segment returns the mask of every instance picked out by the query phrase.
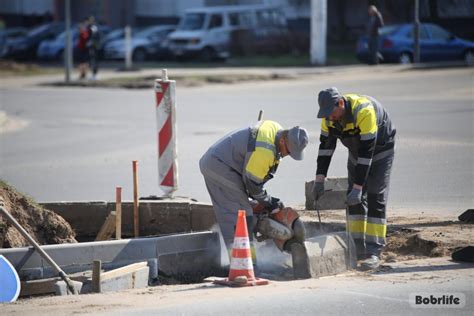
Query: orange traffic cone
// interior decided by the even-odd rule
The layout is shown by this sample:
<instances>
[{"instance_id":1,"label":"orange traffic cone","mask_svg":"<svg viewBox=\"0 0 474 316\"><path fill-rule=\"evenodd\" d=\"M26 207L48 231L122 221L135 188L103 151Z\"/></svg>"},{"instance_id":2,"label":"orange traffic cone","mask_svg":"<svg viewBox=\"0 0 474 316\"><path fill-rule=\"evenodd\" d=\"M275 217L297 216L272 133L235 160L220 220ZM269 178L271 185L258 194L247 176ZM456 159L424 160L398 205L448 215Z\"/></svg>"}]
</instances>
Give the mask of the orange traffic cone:
<instances>
[{"instance_id":1,"label":"orange traffic cone","mask_svg":"<svg viewBox=\"0 0 474 316\"><path fill-rule=\"evenodd\" d=\"M230 265L229 275L227 279L217 280L213 282L216 284L225 285L233 287L255 286L268 284L268 280L256 278L254 274L248 233L246 219L246 212L243 210L239 210L231 258Z\"/></svg>"}]
</instances>

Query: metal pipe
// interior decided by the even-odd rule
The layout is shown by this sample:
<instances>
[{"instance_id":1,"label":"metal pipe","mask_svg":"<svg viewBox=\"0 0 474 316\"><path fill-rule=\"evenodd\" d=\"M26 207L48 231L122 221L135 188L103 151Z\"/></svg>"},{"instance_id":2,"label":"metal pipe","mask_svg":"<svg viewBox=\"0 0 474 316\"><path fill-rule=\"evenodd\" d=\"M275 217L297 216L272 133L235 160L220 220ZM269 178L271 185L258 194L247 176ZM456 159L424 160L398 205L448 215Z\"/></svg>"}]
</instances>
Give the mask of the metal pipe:
<instances>
[{"instance_id":1,"label":"metal pipe","mask_svg":"<svg viewBox=\"0 0 474 316\"><path fill-rule=\"evenodd\" d=\"M40 246L31 236L16 220L4 207L3 205L0 205L0 213L7 218L7 219L20 233L38 252L58 274L65 282L72 294L78 294L70 279L65 273L54 261Z\"/></svg>"},{"instance_id":2,"label":"metal pipe","mask_svg":"<svg viewBox=\"0 0 474 316\"><path fill-rule=\"evenodd\" d=\"M419 63L420 61L420 30L419 9L419 0L415 0L414 7L414 35L413 33L414 40L414 51L413 62L415 63Z\"/></svg>"},{"instance_id":3,"label":"metal pipe","mask_svg":"<svg viewBox=\"0 0 474 316\"><path fill-rule=\"evenodd\" d=\"M65 26L66 30L65 43L65 49L63 53L64 64L65 70L65 82L69 83L70 81L72 65L72 50L71 27L71 7L70 0L65 0Z\"/></svg>"},{"instance_id":4,"label":"metal pipe","mask_svg":"<svg viewBox=\"0 0 474 316\"><path fill-rule=\"evenodd\" d=\"M134 235L136 238L139 237L139 210L138 189L138 183L137 166L138 162L134 160L133 162L132 160L133 178L133 211Z\"/></svg>"}]
</instances>

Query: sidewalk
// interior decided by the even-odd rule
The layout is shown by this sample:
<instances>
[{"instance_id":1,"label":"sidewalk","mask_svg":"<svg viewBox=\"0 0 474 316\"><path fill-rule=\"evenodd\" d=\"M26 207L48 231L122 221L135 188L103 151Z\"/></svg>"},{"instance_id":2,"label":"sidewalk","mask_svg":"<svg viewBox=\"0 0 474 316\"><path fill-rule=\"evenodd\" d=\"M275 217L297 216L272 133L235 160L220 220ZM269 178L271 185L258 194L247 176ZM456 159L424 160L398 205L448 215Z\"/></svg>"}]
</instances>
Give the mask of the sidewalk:
<instances>
[{"instance_id":1,"label":"sidewalk","mask_svg":"<svg viewBox=\"0 0 474 316\"><path fill-rule=\"evenodd\" d=\"M337 73L359 73L363 72L378 73L391 73L400 71L411 68L410 66L398 65L384 65L373 67L365 65L354 65L352 66L305 67L264 68L262 67L249 67L237 68L233 67L211 68L174 68L168 69L168 76L171 80L175 76L183 77L188 76L217 76L248 75L274 77L298 78L310 76L325 75ZM21 88L41 85L58 82L62 82L66 79L64 74L52 74L50 75L12 76L0 78L0 87L5 88ZM156 77L157 79L161 78L162 68L153 68L151 69L142 69L135 71L119 71L111 69L104 69L99 72L97 81L120 78ZM78 82L79 73L75 69L71 75L71 82ZM95 81L90 81L84 80L85 83Z\"/></svg>"}]
</instances>

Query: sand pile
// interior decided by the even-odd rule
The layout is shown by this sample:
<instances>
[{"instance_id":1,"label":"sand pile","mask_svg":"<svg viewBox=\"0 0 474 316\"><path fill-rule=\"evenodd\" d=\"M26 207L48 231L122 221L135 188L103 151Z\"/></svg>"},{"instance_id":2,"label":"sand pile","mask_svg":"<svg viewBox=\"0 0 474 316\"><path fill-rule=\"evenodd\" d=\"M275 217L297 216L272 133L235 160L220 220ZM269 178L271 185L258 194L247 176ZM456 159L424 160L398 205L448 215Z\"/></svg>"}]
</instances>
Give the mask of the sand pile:
<instances>
[{"instance_id":1,"label":"sand pile","mask_svg":"<svg viewBox=\"0 0 474 316\"><path fill-rule=\"evenodd\" d=\"M76 243L75 234L69 223L65 221L62 217L51 211L45 209L30 199L19 193L15 189L4 182L0 181L0 200L3 200L3 205L33 238L40 244ZM29 246L27 242L20 234L4 217L0 215L0 248L8 248Z\"/></svg>"}]
</instances>

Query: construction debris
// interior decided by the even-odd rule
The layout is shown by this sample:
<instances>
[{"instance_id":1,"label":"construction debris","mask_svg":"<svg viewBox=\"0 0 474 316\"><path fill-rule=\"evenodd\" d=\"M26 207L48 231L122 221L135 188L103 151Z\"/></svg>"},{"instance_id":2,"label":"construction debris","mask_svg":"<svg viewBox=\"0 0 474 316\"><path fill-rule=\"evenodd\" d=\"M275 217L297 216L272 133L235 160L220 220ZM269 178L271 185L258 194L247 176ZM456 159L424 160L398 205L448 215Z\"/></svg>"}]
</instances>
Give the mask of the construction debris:
<instances>
[{"instance_id":1,"label":"construction debris","mask_svg":"<svg viewBox=\"0 0 474 316\"><path fill-rule=\"evenodd\" d=\"M469 209L467 210L461 214L458 218L461 222L468 223L474 223L474 209Z\"/></svg>"},{"instance_id":2,"label":"construction debris","mask_svg":"<svg viewBox=\"0 0 474 316\"><path fill-rule=\"evenodd\" d=\"M0 181L0 199L3 199L4 205L31 236L40 244L51 244L76 243L75 234L69 223L56 213L48 210L39 205L29 198L18 192L12 187L4 182ZM4 218L0 216L0 248L5 248L24 247L28 245L27 240L10 224Z\"/></svg>"}]
</instances>

